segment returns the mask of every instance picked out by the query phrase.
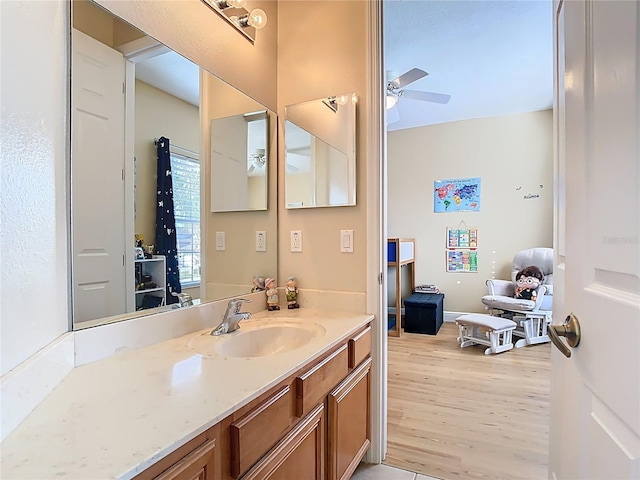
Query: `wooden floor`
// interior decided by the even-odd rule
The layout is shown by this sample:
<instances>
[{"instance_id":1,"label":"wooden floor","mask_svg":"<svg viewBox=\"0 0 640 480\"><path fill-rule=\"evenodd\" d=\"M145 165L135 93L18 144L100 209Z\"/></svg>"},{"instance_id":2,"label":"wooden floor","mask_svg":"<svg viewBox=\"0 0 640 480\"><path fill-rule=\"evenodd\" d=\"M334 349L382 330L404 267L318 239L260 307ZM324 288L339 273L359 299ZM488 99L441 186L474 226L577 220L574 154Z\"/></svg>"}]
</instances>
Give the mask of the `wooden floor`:
<instances>
[{"instance_id":1,"label":"wooden floor","mask_svg":"<svg viewBox=\"0 0 640 480\"><path fill-rule=\"evenodd\" d=\"M485 345L460 348L456 340L458 331L455 323L443 323L438 335L404 334L399 338L389 338L388 365L388 450L386 464L446 480L463 479L547 479L550 372L550 343L515 349L495 355L484 355Z\"/></svg>"}]
</instances>

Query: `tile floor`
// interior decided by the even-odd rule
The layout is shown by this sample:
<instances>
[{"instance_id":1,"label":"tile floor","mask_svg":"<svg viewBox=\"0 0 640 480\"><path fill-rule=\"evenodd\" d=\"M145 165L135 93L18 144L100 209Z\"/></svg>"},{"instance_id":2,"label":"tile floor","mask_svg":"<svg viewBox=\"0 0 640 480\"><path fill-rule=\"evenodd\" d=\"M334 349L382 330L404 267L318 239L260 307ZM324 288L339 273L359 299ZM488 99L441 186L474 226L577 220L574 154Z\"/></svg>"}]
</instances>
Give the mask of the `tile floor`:
<instances>
[{"instance_id":1,"label":"tile floor","mask_svg":"<svg viewBox=\"0 0 640 480\"><path fill-rule=\"evenodd\" d=\"M382 464L377 465L361 463L352 476L350 480L438 480L438 479L420 474Z\"/></svg>"}]
</instances>

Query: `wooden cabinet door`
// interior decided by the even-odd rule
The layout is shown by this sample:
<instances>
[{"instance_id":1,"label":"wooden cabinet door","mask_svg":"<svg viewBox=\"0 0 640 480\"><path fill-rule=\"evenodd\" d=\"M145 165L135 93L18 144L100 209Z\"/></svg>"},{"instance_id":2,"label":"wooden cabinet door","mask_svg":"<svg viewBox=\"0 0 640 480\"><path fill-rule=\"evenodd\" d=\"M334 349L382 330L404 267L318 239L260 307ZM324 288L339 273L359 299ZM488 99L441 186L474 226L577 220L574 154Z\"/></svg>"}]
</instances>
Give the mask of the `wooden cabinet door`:
<instances>
[{"instance_id":1,"label":"wooden cabinet door","mask_svg":"<svg viewBox=\"0 0 640 480\"><path fill-rule=\"evenodd\" d=\"M325 438L324 432L325 426L324 404L320 404L315 408L303 419L259 462L241 479L245 480L324 480Z\"/></svg>"},{"instance_id":2,"label":"wooden cabinet door","mask_svg":"<svg viewBox=\"0 0 640 480\"><path fill-rule=\"evenodd\" d=\"M215 480L214 458L215 446L215 439L210 439L155 478L154 480Z\"/></svg>"},{"instance_id":3,"label":"wooden cabinet door","mask_svg":"<svg viewBox=\"0 0 640 480\"><path fill-rule=\"evenodd\" d=\"M371 358L368 358L328 395L328 480L335 480L349 479L355 470L370 445L370 380Z\"/></svg>"}]
</instances>

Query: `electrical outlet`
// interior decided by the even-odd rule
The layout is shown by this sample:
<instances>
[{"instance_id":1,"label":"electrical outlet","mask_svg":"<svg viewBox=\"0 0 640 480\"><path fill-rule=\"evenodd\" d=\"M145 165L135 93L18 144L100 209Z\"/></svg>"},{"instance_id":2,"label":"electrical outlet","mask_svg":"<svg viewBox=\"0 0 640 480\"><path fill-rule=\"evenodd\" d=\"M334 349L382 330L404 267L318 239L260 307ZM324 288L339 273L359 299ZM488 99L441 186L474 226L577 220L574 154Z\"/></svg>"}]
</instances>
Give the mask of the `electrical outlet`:
<instances>
[{"instance_id":1,"label":"electrical outlet","mask_svg":"<svg viewBox=\"0 0 640 480\"><path fill-rule=\"evenodd\" d=\"M223 232L216 232L216 250L219 251L225 251L226 248L225 243L226 243L225 236L225 232L221 231Z\"/></svg>"},{"instance_id":2,"label":"electrical outlet","mask_svg":"<svg viewBox=\"0 0 640 480\"><path fill-rule=\"evenodd\" d=\"M256 231L256 252L266 252L266 231Z\"/></svg>"},{"instance_id":3,"label":"electrical outlet","mask_svg":"<svg viewBox=\"0 0 640 480\"><path fill-rule=\"evenodd\" d=\"M292 231L290 232L291 238L290 237L291 248L291 252L302 252L302 231L298 230L296 231Z\"/></svg>"},{"instance_id":4,"label":"electrical outlet","mask_svg":"<svg viewBox=\"0 0 640 480\"><path fill-rule=\"evenodd\" d=\"M353 253L353 230L341 230L341 234L340 238L341 238L340 252L345 253Z\"/></svg>"}]
</instances>

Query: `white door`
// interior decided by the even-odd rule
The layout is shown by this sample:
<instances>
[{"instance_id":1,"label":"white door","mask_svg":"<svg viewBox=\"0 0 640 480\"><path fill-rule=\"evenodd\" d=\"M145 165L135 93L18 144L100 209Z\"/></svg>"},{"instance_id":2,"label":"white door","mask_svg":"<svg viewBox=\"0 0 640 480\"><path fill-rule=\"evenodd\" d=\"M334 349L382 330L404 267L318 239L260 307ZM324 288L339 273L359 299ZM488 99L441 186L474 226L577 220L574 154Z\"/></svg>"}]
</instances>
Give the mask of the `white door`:
<instances>
[{"instance_id":1,"label":"white door","mask_svg":"<svg viewBox=\"0 0 640 480\"><path fill-rule=\"evenodd\" d=\"M125 313L127 298L124 261L125 245L133 246L133 239L125 239L124 196L124 95L125 63L122 54L74 29L72 35L72 144L71 149L72 177L73 282L74 323Z\"/></svg>"},{"instance_id":2,"label":"white door","mask_svg":"<svg viewBox=\"0 0 640 480\"><path fill-rule=\"evenodd\" d=\"M211 194L212 204L211 211L223 211L244 210L248 209L248 135L247 122L242 114L228 117L211 120L211 185L213 186Z\"/></svg>"},{"instance_id":3,"label":"white door","mask_svg":"<svg viewBox=\"0 0 640 480\"><path fill-rule=\"evenodd\" d=\"M552 357L551 421L550 430L550 479L635 479L640 478L640 169L640 9L638 2L587 0L555 1L556 65L557 188L555 249L557 266L554 272L554 324L560 324L571 311L581 324L581 340L568 359L555 348Z\"/></svg>"}]
</instances>

